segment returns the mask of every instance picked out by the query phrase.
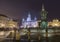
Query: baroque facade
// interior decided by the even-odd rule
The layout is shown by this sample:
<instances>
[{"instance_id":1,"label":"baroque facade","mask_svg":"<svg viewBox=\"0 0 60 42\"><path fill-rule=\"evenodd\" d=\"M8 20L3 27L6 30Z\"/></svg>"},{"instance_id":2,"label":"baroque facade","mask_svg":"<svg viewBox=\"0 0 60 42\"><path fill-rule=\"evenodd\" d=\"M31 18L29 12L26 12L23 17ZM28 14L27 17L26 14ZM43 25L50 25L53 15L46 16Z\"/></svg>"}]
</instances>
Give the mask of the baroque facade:
<instances>
[{"instance_id":1,"label":"baroque facade","mask_svg":"<svg viewBox=\"0 0 60 42\"><path fill-rule=\"evenodd\" d=\"M27 19L24 19L23 17L22 22L21 28L27 28L34 27L38 27L38 25L37 18L35 16L33 20L32 20L30 12L27 17Z\"/></svg>"}]
</instances>

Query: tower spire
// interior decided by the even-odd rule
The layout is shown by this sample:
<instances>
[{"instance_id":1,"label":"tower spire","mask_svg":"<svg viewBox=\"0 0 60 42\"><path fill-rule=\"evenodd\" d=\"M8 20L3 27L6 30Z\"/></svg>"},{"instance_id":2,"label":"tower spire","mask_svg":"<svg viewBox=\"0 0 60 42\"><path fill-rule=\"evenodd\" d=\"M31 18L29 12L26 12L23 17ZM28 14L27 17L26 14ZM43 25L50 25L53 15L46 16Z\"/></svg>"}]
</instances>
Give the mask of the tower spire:
<instances>
[{"instance_id":1,"label":"tower spire","mask_svg":"<svg viewBox=\"0 0 60 42\"><path fill-rule=\"evenodd\" d=\"M42 4L42 11L46 10L44 8L44 4Z\"/></svg>"},{"instance_id":2,"label":"tower spire","mask_svg":"<svg viewBox=\"0 0 60 42\"><path fill-rule=\"evenodd\" d=\"M28 14L27 21L31 21L31 16L30 11Z\"/></svg>"},{"instance_id":3,"label":"tower spire","mask_svg":"<svg viewBox=\"0 0 60 42\"><path fill-rule=\"evenodd\" d=\"M46 20L47 14L47 12L44 7L44 4L42 4L42 6L41 17L42 20Z\"/></svg>"}]
</instances>

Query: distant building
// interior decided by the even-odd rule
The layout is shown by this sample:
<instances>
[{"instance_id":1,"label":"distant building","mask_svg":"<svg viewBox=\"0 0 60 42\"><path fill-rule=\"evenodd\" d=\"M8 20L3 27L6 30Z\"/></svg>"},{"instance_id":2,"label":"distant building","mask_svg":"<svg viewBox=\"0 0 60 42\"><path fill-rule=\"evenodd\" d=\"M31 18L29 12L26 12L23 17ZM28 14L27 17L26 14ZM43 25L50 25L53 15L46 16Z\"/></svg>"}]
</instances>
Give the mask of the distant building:
<instances>
[{"instance_id":1,"label":"distant building","mask_svg":"<svg viewBox=\"0 0 60 42\"><path fill-rule=\"evenodd\" d=\"M48 22L48 27L60 27L60 21L57 19L53 19L52 21Z\"/></svg>"},{"instance_id":2,"label":"distant building","mask_svg":"<svg viewBox=\"0 0 60 42\"><path fill-rule=\"evenodd\" d=\"M5 15L1 14L0 15L0 28L17 28L18 26L18 22L14 21L14 19L12 19Z\"/></svg>"},{"instance_id":3,"label":"distant building","mask_svg":"<svg viewBox=\"0 0 60 42\"><path fill-rule=\"evenodd\" d=\"M7 22L9 21L9 17L5 15L1 14L0 15L0 28L6 28Z\"/></svg>"},{"instance_id":4,"label":"distant building","mask_svg":"<svg viewBox=\"0 0 60 42\"><path fill-rule=\"evenodd\" d=\"M25 28L28 27L26 28L33 27L38 27L38 25L37 18L35 16L33 20L32 21L31 14L29 12L27 19L24 19L23 17L22 22L21 28Z\"/></svg>"}]
</instances>

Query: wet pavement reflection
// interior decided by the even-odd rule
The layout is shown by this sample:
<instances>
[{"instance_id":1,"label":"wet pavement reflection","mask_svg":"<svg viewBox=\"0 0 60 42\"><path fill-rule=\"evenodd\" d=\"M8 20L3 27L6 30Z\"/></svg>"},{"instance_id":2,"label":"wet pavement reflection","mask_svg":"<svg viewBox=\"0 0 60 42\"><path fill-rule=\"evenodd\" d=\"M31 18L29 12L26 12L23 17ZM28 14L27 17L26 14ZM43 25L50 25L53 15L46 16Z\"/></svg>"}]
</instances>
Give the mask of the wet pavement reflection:
<instances>
[{"instance_id":1,"label":"wet pavement reflection","mask_svg":"<svg viewBox=\"0 0 60 42\"><path fill-rule=\"evenodd\" d=\"M55 35L55 36L47 38L48 39L44 38L39 39L41 40L36 39L32 39L28 40L27 38L22 38L19 40L9 39L5 39L1 41L0 42L60 42L60 35Z\"/></svg>"}]
</instances>

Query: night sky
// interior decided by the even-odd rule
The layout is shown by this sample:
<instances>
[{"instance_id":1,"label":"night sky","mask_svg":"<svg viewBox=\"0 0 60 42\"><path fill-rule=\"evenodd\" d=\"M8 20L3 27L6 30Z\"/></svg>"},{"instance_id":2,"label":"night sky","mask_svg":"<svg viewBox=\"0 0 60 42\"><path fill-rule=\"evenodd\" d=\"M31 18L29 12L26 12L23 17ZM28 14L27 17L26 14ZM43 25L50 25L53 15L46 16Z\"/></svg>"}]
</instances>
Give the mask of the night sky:
<instances>
[{"instance_id":1,"label":"night sky","mask_svg":"<svg viewBox=\"0 0 60 42\"><path fill-rule=\"evenodd\" d=\"M35 15L38 19L40 19L40 15L42 4L43 2L44 4L46 12L47 10L48 12L48 17L47 15L49 21L50 20L56 18L60 19L60 0L43 0L45 1L39 0L0 0L0 14L3 14L8 16L12 18L15 18L21 20L22 18L26 18L28 14L28 12L30 12L32 16L32 19Z\"/></svg>"}]
</instances>

